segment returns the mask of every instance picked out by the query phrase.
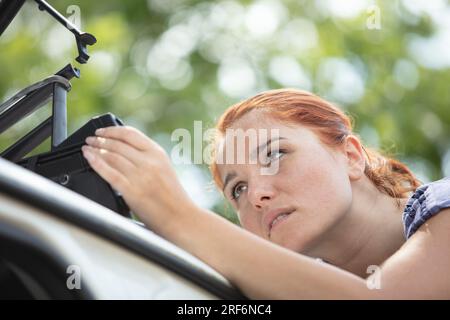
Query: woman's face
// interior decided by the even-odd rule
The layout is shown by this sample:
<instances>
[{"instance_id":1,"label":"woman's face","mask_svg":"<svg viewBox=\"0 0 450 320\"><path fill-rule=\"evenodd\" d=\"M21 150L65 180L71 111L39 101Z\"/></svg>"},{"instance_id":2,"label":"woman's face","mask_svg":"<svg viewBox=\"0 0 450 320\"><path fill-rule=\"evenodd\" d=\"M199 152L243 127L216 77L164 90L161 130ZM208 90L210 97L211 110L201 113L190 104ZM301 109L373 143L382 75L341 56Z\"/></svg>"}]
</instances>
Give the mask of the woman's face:
<instances>
[{"instance_id":1,"label":"woman's face","mask_svg":"<svg viewBox=\"0 0 450 320\"><path fill-rule=\"evenodd\" d=\"M352 203L352 192L347 167L347 158L345 153L322 144L317 135L304 126L287 124L274 119L260 110L253 110L234 123L230 129L254 130L261 133L263 129L268 130L267 138L262 135L257 136L257 146L263 146L259 149L258 158L270 162L270 167L278 169L270 174L262 174L262 169L268 167L267 162L250 163L248 155L252 153L255 146L246 138L244 148L240 148L234 135L226 135L223 139L219 151L223 152L225 160L228 152L233 149L236 154L245 153L245 163L241 164L228 160L218 166L220 177L225 184L224 193L238 214L242 227L257 235L297 252L302 252L312 246L349 211ZM270 135L271 129L278 129L275 135ZM269 137L272 143L265 147ZM280 216L281 211L288 214Z\"/></svg>"}]
</instances>

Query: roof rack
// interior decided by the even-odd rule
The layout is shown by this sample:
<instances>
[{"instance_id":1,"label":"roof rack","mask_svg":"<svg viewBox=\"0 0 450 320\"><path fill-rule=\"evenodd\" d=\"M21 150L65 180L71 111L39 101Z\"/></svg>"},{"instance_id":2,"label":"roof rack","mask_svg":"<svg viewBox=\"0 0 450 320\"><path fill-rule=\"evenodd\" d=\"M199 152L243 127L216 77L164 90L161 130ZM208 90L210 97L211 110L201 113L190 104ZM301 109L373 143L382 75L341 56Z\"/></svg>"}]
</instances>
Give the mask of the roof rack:
<instances>
[{"instance_id":1,"label":"roof rack","mask_svg":"<svg viewBox=\"0 0 450 320\"><path fill-rule=\"evenodd\" d=\"M71 89L70 80L74 77L80 78L80 71L69 64L54 75L31 85L20 91L5 102L0 105L0 134L12 126L19 121L40 108L52 98L52 115L47 119L32 130L13 145L0 154L0 156L12 161L17 161L34 149L51 135L51 146L52 150L67 138L67 92ZM81 31L44 0L34 0L38 5L39 9L47 12L67 29L74 34L77 45L79 55L75 58L79 63L83 64L87 62L89 57L87 50L87 45L92 45L96 43L96 38L91 34ZM0 35L2 34L23 6L25 0L0 0Z\"/></svg>"},{"instance_id":2,"label":"roof rack","mask_svg":"<svg viewBox=\"0 0 450 320\"><path fill-rule=\"evenodd\" d=\"M95 128L116 125L123 125L120 119L111 114L107 114L93 118L69 137L67 137L67 94L71 87L70 80L75 77L80 78L80 71L69 63L55 74L29 86L21 90L12 97L0 105L0 134L21 120L45 105L52 100L52 115L37 126L0 154L0 156L47 178L89 198L126 217L131 217L130 211L123 199L108 183L92 170L81 154L81 148L86 137L95 134ZM39 9L48 13L61 24L74 34L78 50L78 57L74 58L81 64L87 63L89 57L86 46L96 44L96 38L91 34L81 31L45 1L41 0L34 0L38 5ZM0 0L0 36L24 5L24 0ZM26 158L23 158L48 138L51 137L51 151Z\"/></svg>"},{"instance_id":3,"label":"roof rack","mask_svg":"<svg viewBox=\"0 0 450 320\"><path fill-rule=\"evenodd\" d=\"M94 45L97 40L92 34L80 31L75 25L68 20L44 0L33 0L38 4L38 8L42 11L46 11L48 13L55 19L63 25L63 26L74 34L79 55L75 59L81 64L88 62L89 56L87 50L87 45ZM25 0L0 0L0 35L2 34L20 10L25 2Z\"/></svg>"}]
</instances>

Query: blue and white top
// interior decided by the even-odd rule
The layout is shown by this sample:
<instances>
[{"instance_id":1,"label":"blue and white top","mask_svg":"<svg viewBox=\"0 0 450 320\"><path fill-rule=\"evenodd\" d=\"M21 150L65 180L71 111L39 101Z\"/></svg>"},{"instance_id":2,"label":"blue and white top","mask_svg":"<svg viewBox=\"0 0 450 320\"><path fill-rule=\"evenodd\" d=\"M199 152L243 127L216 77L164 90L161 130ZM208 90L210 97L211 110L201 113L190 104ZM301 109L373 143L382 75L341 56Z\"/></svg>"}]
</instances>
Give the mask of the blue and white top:
<instances>
[{"instance_id":1,"label":"blue and white top","mask_svg":"<svg viewBox=\"0 0 450 320\"><path fill-rule=\"evenodd\" d=\"M410 198L407 203L403 213L403 217L404 233L407 240L410 237L416 232L419 227L434 215L440 212L442 209L450 207L450 177L445 177L445 178L425 184L417 188L413 195Z\"/></svg>"}]
</instances>

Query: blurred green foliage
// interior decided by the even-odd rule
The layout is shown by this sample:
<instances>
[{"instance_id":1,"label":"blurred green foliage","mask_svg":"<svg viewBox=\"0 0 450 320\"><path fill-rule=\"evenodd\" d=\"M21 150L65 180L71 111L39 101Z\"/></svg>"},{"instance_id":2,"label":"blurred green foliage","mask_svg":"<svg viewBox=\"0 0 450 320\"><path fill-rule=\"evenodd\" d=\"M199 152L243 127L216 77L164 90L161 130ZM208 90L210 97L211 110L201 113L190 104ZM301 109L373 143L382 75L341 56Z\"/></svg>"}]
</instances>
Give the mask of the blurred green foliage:
<instances>
[{"instance_id":1,"label":"blurred green foliage","mask_svg":"<svg viewBox=\"0 0 450 320\"><path fill-rule=\"evenodd\" d=\"M0 98L4 101L21 88L52 74L70 62L81 69L81 79L72 80L73 87L68 97L68 129L70 134L95 115L112 112L129 124L142 130L169 150L176 142L170 142L170 135L177 127L193 131L193 120L203 120L205 129L212 126L223 111L231 104L262 90L289 86L310 90L340 105L355 119L355 130L369 146L378 147L407 162L423 181L433 180L450 174L450 89L450 74L449 33L450 9L446 1L427 1L428 5L399 1L292 1L210 1L188 0L108 1L63 0L49 2L70 19L81 20L81 29L95 35L99 43L89 48L91 58L87 65L78 65L74 60L77 54L73 36L48 15L39 11L34 1L29 1L0 39ZM191 176L178 167L182 178L189 180L199 178L200 193L210 194L214 201L203 203L236 222L234 214L209 186L207 169L204 164ZM46 118L48 108L0 136L0 144L3 149L22 133ZM379 28L372 29L368 23L379 17ZM35 152L48 150L48 141Z\"/></svg>"}]
</instances>

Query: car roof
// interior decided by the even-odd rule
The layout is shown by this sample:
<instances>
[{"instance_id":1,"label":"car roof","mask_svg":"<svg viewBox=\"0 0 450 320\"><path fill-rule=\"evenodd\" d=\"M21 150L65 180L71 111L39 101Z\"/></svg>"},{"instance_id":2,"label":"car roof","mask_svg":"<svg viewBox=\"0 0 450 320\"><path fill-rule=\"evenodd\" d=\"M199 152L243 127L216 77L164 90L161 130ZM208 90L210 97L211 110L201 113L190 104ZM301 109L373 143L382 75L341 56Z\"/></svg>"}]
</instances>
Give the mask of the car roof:
<instances>
[{"instance_id":1,"label":"car roof","mask_svg":"<svg viewBox=\"0 0 450 320\"><path fill-rule=\"evenodd\" d=\"M226 299L246 299L243 295L226 280L222 275L200 260L149 230L138 225L131 220L123 217L113 211L46 178L0 157L0 193L4 193L25 203L43 210L48 213L56 216L116 243L159 264L172 271L194 282L219 297Z\"/></svg>"}]
</instances>

